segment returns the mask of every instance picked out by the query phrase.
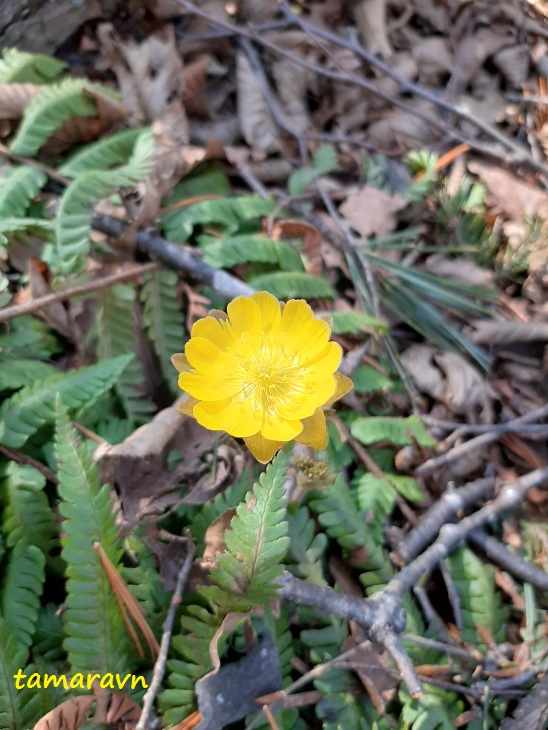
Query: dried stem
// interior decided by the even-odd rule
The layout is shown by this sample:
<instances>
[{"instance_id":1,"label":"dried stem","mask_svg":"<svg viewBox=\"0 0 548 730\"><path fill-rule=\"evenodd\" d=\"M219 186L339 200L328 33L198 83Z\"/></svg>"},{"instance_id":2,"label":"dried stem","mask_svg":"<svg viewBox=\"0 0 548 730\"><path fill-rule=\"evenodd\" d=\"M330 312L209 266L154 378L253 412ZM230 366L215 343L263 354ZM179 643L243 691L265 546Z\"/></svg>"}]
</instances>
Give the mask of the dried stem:
<instances>
[{"instance_id":1,"label":"dried stem","mask_svg":"<svg viewBox=\"0 0 548 730\"><path fill-rule=\"evenodd\" d=\"M194 543L188 538L187 543L187 553L178 574L175 588L168 613L164 623L159 655L155 663L151 682L143 698L143 708L135 730L145 730L151 713L154 701L159 690L164 676L175 615L181 603L182 594L188 578L194 557L195 551Z\"/></svg>"}]
</instances>

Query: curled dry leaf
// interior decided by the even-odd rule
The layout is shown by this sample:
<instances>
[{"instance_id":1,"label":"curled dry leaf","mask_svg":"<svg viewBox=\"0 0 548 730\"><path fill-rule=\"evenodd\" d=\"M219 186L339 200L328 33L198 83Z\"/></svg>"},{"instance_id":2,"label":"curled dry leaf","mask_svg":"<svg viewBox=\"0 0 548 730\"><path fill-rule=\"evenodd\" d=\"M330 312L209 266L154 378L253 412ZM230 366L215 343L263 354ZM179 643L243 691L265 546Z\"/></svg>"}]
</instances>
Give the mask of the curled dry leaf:
<instances>
[{"instance_id":1,"label":"curled dry leaf","mask_svg":"<svg viewBox=\"0 0 548 730\"><path fill-rule=\"evenodd\" d=\"M344 203L340 206L339 211L350 226L364 238L373 236L378 237L386 236L396 228L397 222L395 213L407 204L406 200L398 196L389 194L372 187L366 187L356 192L352 192L348 194Z\"/></svg>"},{"instance_id":2,"label":"curled dry leaf","mask_svg":"<svg viewBox=\"0 0 548 730\"><path fill-rule=\"evenodd\" d=\"M370 124L368 128L368 139L382 150L393 152L398 149L403 152L423 147L429 147L441 136L438 129L413 113L399 109L395 109L381 119ZM430 103L416 101L414 107L435 120L437 112Z\"/></svg>"},{"instance_id":3,"label":"curled dry leaf","mask_svg":"<svg viewBox=\"0 0 548 730\"><path fill-rule=\"evenodd\" d=\"M188 115L202 119L211 119L211 111L206 90L206 80L210 59L209 55L204 54L195 59L184 67L183 74L184 81L183 102Z\"/></svg>"},{"instance_id":4,"label":"curled dry leaf","mask_svg":"<svg viewBox=\"0 0 548 730\"><path fill-rule=\"evenodd\" d=\"M217 517L208 527L205 534L205 545L203 555L201 562L203 568L210 569L215 565L217 556L226 552L225 532L230 526L232 520L236 512L236 508L230 508Z\"/></svg>"},{"instance_id":5,"label":"curled dry leaf","mask_svg":"<svg viewBox=\"0 0 548 730\"><path fill-rule=\"evenodd\" d=\"M418 65L420 83L428 85L437 85L452 71L454 63L452 55L447 38L436 36L420 39L412 45L411 53Z\"/></svg>"},{"instance_id":6,"label":"curled dry leaf","mask_svg":"<svg viewBox=\"0 0 548 730\"><path fill-rule=\"evenodd\" d=\"M88 719L88 715L92 707L96 700L96 696L82 696L69 699L62 703L42 717L35 725L33 730L77 730Z\"/></svg>"},{"instance_id":7,"label":"curled dry leaf","mask_svg":"<svg viewBox=\"0 0 548 730\"><path fill-rule=\"evenodd\" d=\"M353 4L353 12L356 24L360 34L364 47L370 52L374 54L379 54L385 57L389 57L392 53L392 47L389 41L386 22L387 6L386 0L360 0Z\"/></svg>"},{"instance_id":8,"label":"curled dry leaf","mask_svg":"<svg viewBox=\"0 0 548 730\"><path fill-rule=\"evenodd\" d=\"M521 89L522 85L528 78L529 64L529 48L525 45L521 43L512 46L503 48L493 56L493 61L503 75L506 82L509 87L517 89Z\"/></svg>"},{"instance_id":9,"label":"curled dry leaf","mask_svg":"<svg viewBox=\"0 0 548 730\"><path fill-rule=\"evenodd\" d=\"M267 103L264 97L261 85L244 53L239 51L236 57L237 85L237 99L238 119L242 135L247 143L256 152L262 157L267 153L279 150L279 133Z\"/></svg>"},{"instance_id":10,"label":"curled dry leaf","mask_svg":"<svg viewBox=\"0 0 548 730\"><path fill-rule=\"evenodd\" d=\"M238 13L247 23L260 24L266 23L274 19L278 13L278 4L276 0L237 0Z\"/></svg>"},{"instance_id":11,"label":"curled dry leaf","mask_svg":"<svg viewBox=\"0 0 548 730\"><path fill-rule=\"evenodd\" d=\"M301 238L303 247L306 257L306 272L313 275L320 275L322 271L321 236L318 230L310 224L298 220L288 219L276 221L272 229L272 238L276 241L282 238Z\"/></svg>"},{"instance_id":12,"label":"curled dry leaf","mask_svg":"<svg viewBox=\"0 0 548 730\"><path fill-rule=\"evenodd\" d=\"M0 84L0 119L7 120L18 119L32 98L43 88L41 85L24 83L13 83L11 84Z\"/></svg>"},{"instance_id":13,"label":"curled dry leaf","mask_svg":"<svg viewBox=\"0 0 548 730\"><path fill-rule=\"evenodd\" d=\"M425 262L425 269L430 273L445 277L452 278L474 286L485 287L493 286L494 280L494 273L487 269L483 268L471 260L459 257L457 266L455 260L441 253L437 253L428 257Z\"/></svg>"},{"instance_id":14,"label":"curled dry leaf","mask_svg":"<svg viewBox=\"0 0 548 730\"><path fill-rule=\"evenodd\" d=\"M493 411L492 402L494 394L486 379L475 366L456 353L445 352L434 356L435 361L444 372L446 379L442 400L455 414L466 415L470 422L493 423Z\"/></svg>"}]
</instances>

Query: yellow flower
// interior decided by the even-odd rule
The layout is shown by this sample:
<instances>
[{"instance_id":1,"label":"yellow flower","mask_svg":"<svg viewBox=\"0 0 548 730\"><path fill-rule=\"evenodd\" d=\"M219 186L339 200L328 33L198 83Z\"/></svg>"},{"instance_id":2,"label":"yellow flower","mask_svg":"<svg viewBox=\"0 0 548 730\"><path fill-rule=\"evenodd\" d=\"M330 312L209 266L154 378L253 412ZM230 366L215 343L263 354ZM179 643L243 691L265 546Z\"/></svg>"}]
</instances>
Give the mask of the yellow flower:
<instances>
[{"instance_id":1,"label":"yellow flower","mask_svg":"<svg viewBox=\"0 0 548 730\"><path fill-rule=\"evenodd\" d=\"M215 312L195 323L183 354L174 355L172 360L179 373L178 386L190 396L180 409L207 429L222 430L235 437L242 437L258 462L267 463L284 444L292 439L316 449L324 449L327 444L327 430L322 407L330 405L353 387L352 381L337 372L342 356L341 346L329 341L330 327L326 321L315 317L311 307L303 300L290 300L284 305L266 291L247 296L236 297L227 307L227 314Z\"/></svg>"}]
</instances>

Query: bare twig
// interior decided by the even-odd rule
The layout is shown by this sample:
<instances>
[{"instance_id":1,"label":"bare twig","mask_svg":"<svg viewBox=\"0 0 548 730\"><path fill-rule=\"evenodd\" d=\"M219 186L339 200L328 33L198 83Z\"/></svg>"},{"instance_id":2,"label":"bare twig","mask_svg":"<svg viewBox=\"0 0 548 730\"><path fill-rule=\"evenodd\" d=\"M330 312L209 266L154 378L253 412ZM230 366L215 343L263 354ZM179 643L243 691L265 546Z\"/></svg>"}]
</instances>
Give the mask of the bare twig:
<instances>
[{"instance_id":1,"label":"bare twig","mask_svg":"<svg viewBox=\"0 0 548 730\"><path fill-rule=\"evenodd\" d=\"M58 484L58 476L46 466L39 461L30 456L10 447L6 446L0 444L0 453L4 454L9 460L20 464L32 466L46 478L46 480L53 484Z\"/></svg>"},{"instance_id":2,"label":"bare twig","mask_svg":"<svg viewBox=\"0 0 548 730\"><path fill-rule=\"evenodd\" d=\"M95 292L138 277L144 274L158 270L159 266L156 262L142 265L132 266L118 273L90 281L83 284L66 289L62 291L49 294L29 301L22 304L16 305L0 310L0 323L24 314L28 314L47 307L54 303L67 300L71 298Z\"/></svg>"},{"instance_id":3,"label":"bare twig","mask_svg":"<svg viewBox=\"0 0 548 730\"><path fill-rule=\"evenodd\" d=\"M510 573L524 581L536 586L542 590L548 591L548 573L523 559L520 556L512 554L505 546L493 537L489 536L482 530L476 530L469 534L468 541L479 548L492 560Z\"/></svg>"},{"instance_id":4,"label":"bare twig","mask_svg":"<svg viewBox=\"0 0 548 730\"><path fill-rule=\"evenodd\" d=\"M168 241L157 235L140 230L135 233L136 247L150 256L157 258L170 266L184 271L197 280L210 286L221 295L229 299L242 295L247 296L251 295L254 291L251 287L235 277L222 270L215 269L207 264L198 257L189 253L176 244ZM119 237L127 230L124 222L116 218L94 212L92 219L92 225L95 229L114 237Z\"/></svg>"},{"instance_id":5,"label":"bare twig","mask_svg":"<svg viewBox=\"0 0 548 730\"><path fill-rule=\"evenodd\" d=\"M526 435L541 436L548 435L548 424L543 424L523 425L517 424L513 421L507 423L491 424L468 424L442 420L426 415L419 414L421 419L427 426L434 427L447 432L458 433L459 437L471 434L481 434L489 432L497 432L501 434L510 433L516 433L519 435Z\"/></svg>"},{"instance_id":6,"label":"bare twig","mask_svg":"<svg viewBox=\"0 0 548 730\"><path fill-rule=\"evenodd\" d=\"M469 452L482 447L497 440L504 431L496 430L492 430L455 447L449 451L433 458L429 459L416 469L416 473L420 476L426 476L432 473L436 469L454 461L468 454ZM542 407L511 421L508 425L518 426L541 420L548 416L548 404Z\"/></svg>"},{"instance_id":7,"label":"bare twig","mask_svg":"<svg viewBox=\"0 0 548 730\"><path fill-rule=\"evenodd\" d=\"M459 511L490 495L495 486L495 480L492 476L474 481L460 488L444 492L442 496L421 518L418 525L406 535L391 555L393 562L400 566L408 563L418 555L435 537L443 525L453 520Z\"/></svg>"},{"instance_id":8,"label":"bare twig","mask_svg":"<svg viewBox=\"0 0 548 730\"><path fill-rule=\"evenodd\" d=\"M154 701L159 690L164 676L171 636L176 613L181 603L182 594L188 578L194 557L195 551L194 543L188 538L187 543L187 553L178 574L175 588L168 613L163 625L163 631L158 658L155 663L151 682L143 698L143 708L135 730L145 730L151 713Z\"/></svg>"}]
</instances>

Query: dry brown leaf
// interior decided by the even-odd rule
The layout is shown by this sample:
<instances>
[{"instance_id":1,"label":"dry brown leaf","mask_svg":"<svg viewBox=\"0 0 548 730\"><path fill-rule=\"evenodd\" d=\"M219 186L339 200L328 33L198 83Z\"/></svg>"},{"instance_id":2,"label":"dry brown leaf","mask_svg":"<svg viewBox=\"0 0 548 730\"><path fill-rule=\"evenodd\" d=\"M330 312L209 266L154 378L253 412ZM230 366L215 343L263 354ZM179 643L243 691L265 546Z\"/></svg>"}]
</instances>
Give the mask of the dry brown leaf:
<instances>
[{"instance_id":1,"label":"dry brown leaf","mask_svg":"<svg viewBox=\"0 0 548 730\"><path fill-rule=\"evenodd\" d=\"M477 175L487 188L487 201L488 205L499 208L505 215L507 219L521 223L525 217L530 218L537 216L544 221L548 221L548 193L516 177L514 173L508 172L502 168L482 161L475 160L468 163L468 167L471 173Z\"/></svg>"},{"instance_id":2,"label":"dry brown leaf","mask_svg":"<svg viewBox=\"0 0 548 730\"><path fill-rule=\"evenodd\" d=\"M393 51L388 36L386 21L387 8L387 4L386 0L360 0L353 4L353 12L357 28L358 28L364 47L372 54L379 54L385 57L389 57Z\"/></svg>"},{"instance_id":3,"label":"dry brown leaf","mask_svg":"<svg viewBox=\"0 0 548 730\"><path fill-rule=\"evenodd\" d=\"M432 145L440 136L439 130L415 114L399 109L395 109L381 119L370 124L368 128L368 138L382 150L388 151L392 154L395 150L406 151ZM421 113L431 115L434 120L438 112L428 102L415 102L415 108L420 109Z\"/></svg>"},{"instance_id":4,"label":"dry brown leaf","mask_svg":"<svg viewBox=\"0 0 548 730\"><path fill-rule=\"evenodd\" d=\"M506 344L518 342L548 342L548 323L544 322L495 321L493 320L479 320L470 323L473 329L467 330L466 334L473 342L483 345L493 345Z\"/></svg>"},{"instance_id":5,"label":"dry brown leaf","mask_svg":"<svg viewBox=\"0 0 548 730\"><path fill-rule=\"evenodd\" d=\"M464 258L452 259L448 258L445 254L439 253L428 257L425 262L425 269L430 273L445 277L452 278L474 286L487 287L493 286L494 280L494 273L481 267L473 261Z\"/></svg>"},{"instance_id":6,"label":"dry brown leaf","mask_svg":"<svg viewBox=\"0 0 548 730\"><path fill-rule=\"evenodd\" d=\"M391 195L373 187L366 187L358 191L349 193L344 203L340 206L339 211L350 226L364 238L386 236L396 228L397 222L395 213L406 205L407 201L398 196Z\"/></svg>"},{"instance_id":7,"label":"dry brown leaf","mask_svg":"<svg viewBox=\"0 0 548 730\"><path fill-rule=\"evenodd\" d=\"M64 337L70 341L74 342L77 338L77 332L67 310L61 302L56 302L36 313L42 315L43 318L51 328L58 332ZM52 290L47 279L47 272L43 271L44 264L40 261L31 257L26 268L29 278L31 299L35 299L52 293Z\"/></svg>"},{"instance_id":8,"label":"dry brown leaf","mask_svg":"<svg viewBox=\"0 0 548 730\"><path fill-rule=\"evenodd\" d=\"M246 23L261 24L266 23L274 19L278 13L278 4L276 0L237 0L237 5L238 13Z\"/></svg>"},{"instance_id":9,"label":"dry brown leaf","mask_svg":"<svg viewBox=\"0 0 548 730\"><path fill-rule=\"evenodd\" d=\"M401 354L401 360L406 370L411 376L420 391L429 395L436 401L442 399L445 389L445 383L442 374L433 361L435 350L433 346L425 344L414 344Z\"/></svg>"},{"instance_id":10,"label":"dry brown leaf","mask_svg":"<svg viewBox=\"0 0 548 730\"><path fill-rule=\"evenodd\" d=\"M206 81L208 69L210 61L210 56L204 54L195 59L184 67L183 74L184 81L183 102L188 115L202 119L210 119L212 115L206 90Z\"/></svg>"},{"instance_id":11,"label":"dry brown leaf","mask_svg":"<svg viewBox=\"0 0 548 730\"><path fill-rule=\"evenodd\" d=\"M270 152L278 151L280 147L278 130L263 94L261 85L244 53L240 50L236 57L238 119L242 135L248 145L252 147L253 151L263 157Z\"/></svg>"},{"instance_id":12,"label":"dry brown leaf","mask_svg":"<svg viewBox=\"0 0 548 730\"><path fill-rule=\"evenodd\" d=\"M419 40L411 46L411 53L418 65L420 83L431 86L438 85L452 70L454 66L453 54L450 49L448 39L437 36L430 36Z\"/></svg>"},{"instance_id":13,"label":"dry brown leaf","mask_svg":"<svg viewBox=\"0 0 548 730\"><path fill-rule=\"evenodd\" d=\"M528 46L521 43L503 49L494 54L493 61L503 75L506 82L509 87L517 89L521 89L523 84L528 78L530 58Z\"/></svg>"},{"instance_id":14,"label":"dry brown leaf","mask_svg":"<svg viewBox=\"0 0 548 730\"><path fill-rule=\"evenodd\" d=\"M93 695L91 696L82 696L70 699L62 703L42 717L34 726L34 730L77 730L88 719L88 715L92 706L97 698Z\"/></svg>"},{"instance_id":15,"label":"dry brown leaf","mask_svg":"<svg viewBox=\"0 0 548 730\"><path fill-rule=\"evenodd\" d=\"M30 84L15 83L11 84L0 84L0 119L5 120L18 119L33 97L38 94L42 88L42 85Z\"/></svg>"},{"instance_id":16,"label":"dry brown leaf","mask_svg":"<svg viewBox=\"0 0 548 730\"><path fill-rule=\"evenodd\" d=\"M216 563L217 555L225 553L226 549L225 534L229 527L236 512L236 508L230 508L225 511L214 520L209 526L206 531L204 540L205 544L203 555L201 563L204 568L211 569Z\"/></svg>"},{"instance_id":17,"label":"dry brown leaf","mask_svg":"<svg viewBox=\"0 0 548 730\"><path fill-rule=\"evenodd\" d=\"M471 423L489 423L493 423L493 412L492 401L494 394L486 379L477 368L458 353L445 352L434 356L435 361L445 373L446 381L442 400L453 412L459 415L466 415Z\"/></svg>"},{"instance_id":18,"label":"dry brown leaf","mask_svg":"<svg viewBox=\"0 0 548 730\"><path fill-rule=\"evenodd\" d=\"M451 80L452 88L458 92L464 89L468 84L478 73L487 59L505 47L514 43L513 38L506 35L500 30L488 27L482 27L473 35L465 35L458 44L455 53L453 76Z\"/></svg>"},{"instance_id":19,"label":"dry brown leaf","mask_svg":"<svg viewBox=\"0 0 548 730\"><path fill-rule=\"evenodd\" d=\"M322 271L321 236L318 230L310 224L298 220L288 219L276 221L272 229L272 238L276 241L282 238L301 238L306 258L306 272L313 275L320 275Z\"/></svg>"}]
</instances>

